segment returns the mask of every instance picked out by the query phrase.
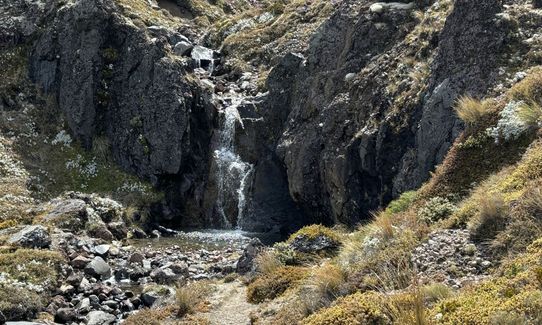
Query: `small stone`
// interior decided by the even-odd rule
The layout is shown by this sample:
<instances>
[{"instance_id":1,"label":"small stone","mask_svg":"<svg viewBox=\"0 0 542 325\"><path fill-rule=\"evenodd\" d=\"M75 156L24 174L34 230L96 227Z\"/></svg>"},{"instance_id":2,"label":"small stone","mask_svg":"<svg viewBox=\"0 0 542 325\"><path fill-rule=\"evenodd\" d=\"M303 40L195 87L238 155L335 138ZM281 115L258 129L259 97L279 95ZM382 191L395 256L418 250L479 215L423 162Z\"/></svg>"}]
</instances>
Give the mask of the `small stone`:
<instances>
[{"instance_id":1,"label":"small stone","mask_svg":"<svg viewBox=\"0 0 542 325\"><path fill-rule=\"evenodd\" d=\"M59 292L63 295L67 295L71 294L76 291L75 290L74 286L70 285L63 285L59 288Z\"/></svg>"},{"instance_id":2,"label":"small stone","mask_svg":"<svg viewBox=\"0 0 542 325\"><path fill-rule=\"evenodd\" d=\"M99 245L95 247L94 248L94 252L98 255L102 256L106 256L108 253L110 249L110 245Z\"/></svg>"},{"instance_id":3,"label":"small stone","mask_svg":"<svg viewBox=\"0 0 542 325\"><path fill-rule=\"evenodd\" d=\"M137 252L131 255L128 260L130 264L131 263L138 263L142 264L145 258L141 253Z\"/></svg>"}]
</instances>

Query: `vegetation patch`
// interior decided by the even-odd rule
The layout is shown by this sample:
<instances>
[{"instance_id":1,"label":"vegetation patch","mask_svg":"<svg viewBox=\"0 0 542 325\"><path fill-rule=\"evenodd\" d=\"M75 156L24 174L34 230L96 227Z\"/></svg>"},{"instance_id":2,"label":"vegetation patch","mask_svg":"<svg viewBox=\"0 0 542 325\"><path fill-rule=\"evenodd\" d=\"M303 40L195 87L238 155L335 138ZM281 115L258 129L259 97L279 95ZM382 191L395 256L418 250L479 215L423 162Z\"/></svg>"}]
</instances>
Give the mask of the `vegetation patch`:
<instances>
[{"instance_id":1,"label":"vegetation patch","mask_svg":"<svg viewBox=\"0 0 542 325\"><path fill-rule=\"evenodd\" d=\"M301 280L305 279L308 275L307 269L299 267L285 266L278 269L272 273L257 277L247 288L247 298L250 303L260 303L267 300L271 300L283 294L288 289L300 284Z\"/></svg>"},{"instance_id":2,"label":"vegetation patch","mask_svg":"<svg viewBox=\"0 0 542 325\"><path fill-rule=\"evenodd\" d=\"M0 252L0 268L3 272L8 274L10 278L18 281L40 286L46 289L52 289L56 287L60 272L60 267L65 261L64 257L59 253L55 251L28 249L19 249L13 252Z\"/></svg>"},{"instance_id":3,"label":"vegetation patch","mask_svg":"<svg viewBox=\"0 0 542 325\"><path fill-rule=\"evenodd\" d=\"M0 313L4 315L9 320L15 321L33 319L35 318L37 314L43 308L43 304L39 295L29 290L22 288L9 285L2 285L0 287Z\"/></svg>"}]
</instances>

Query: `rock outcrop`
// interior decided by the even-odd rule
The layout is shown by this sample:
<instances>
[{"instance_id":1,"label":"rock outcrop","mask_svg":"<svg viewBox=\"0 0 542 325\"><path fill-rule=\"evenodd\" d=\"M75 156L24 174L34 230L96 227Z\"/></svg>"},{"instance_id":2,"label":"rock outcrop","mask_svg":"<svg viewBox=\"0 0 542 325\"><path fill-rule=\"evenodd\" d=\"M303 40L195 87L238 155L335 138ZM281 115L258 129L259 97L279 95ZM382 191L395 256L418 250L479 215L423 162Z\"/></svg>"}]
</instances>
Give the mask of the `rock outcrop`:
<instances>
[{"instance_id":1,"label":"rock outcrop","mask_svg":"<svg viewBox=\"0 0 542 325\"><path fill-rule=\"evenodd\" d=\"M500 1L492 0L475 2L458 0L442 31L436 30L425 36L428 40L425 47L415 48L404 39L418 22L413 18L410 6L386 6L386 10L372 11L369 2L345 1L334 15L328 19L312 38L309 49L302 56L290 54L272 71L268 79L269 95L259 111L268 125L282 125L268 134L266 147L271 154L276 154L285 170L290 195L312 222L353 224L368 216L370 211L380 208L403 191L419 187L429 176L430 171L439 163L463 127L453 111L454 100L461 94L482 95L487 91L498 70L498 61L505 48L507 35L511 27L496 15L501 11ZM432 63L425 68L429 76L417 81L400 74L405 65L400 60L409 56ZM388 86L397 76L400 90L413 93L404 99L391 92Z\"/></svg>"},{"instance_id":2,"label":"rock outcrop","mask_svg":"<svg viewBox=\"0 0 542 325\"><path fill-rule=\"evenodd\" d=\"M30 73L32 78L44 91L55 95L73 134L86 148L91 148L96 137L105 136L110 142L114 158L122 167L150 180L156 185L167 189L168 195L176 197L172 205L162 208L159 214L167 218L198 214L198 201L207 166L209 142L214 112L204 92L189 77L191 61L172 55L172 47L185 38L177 32L166 28L142 29L136 26L127 18L121 15L114 2L98 0L86 1L75 1L72 5L62 7L34 45L30 62Z\"/></svg>"}]
</instances>

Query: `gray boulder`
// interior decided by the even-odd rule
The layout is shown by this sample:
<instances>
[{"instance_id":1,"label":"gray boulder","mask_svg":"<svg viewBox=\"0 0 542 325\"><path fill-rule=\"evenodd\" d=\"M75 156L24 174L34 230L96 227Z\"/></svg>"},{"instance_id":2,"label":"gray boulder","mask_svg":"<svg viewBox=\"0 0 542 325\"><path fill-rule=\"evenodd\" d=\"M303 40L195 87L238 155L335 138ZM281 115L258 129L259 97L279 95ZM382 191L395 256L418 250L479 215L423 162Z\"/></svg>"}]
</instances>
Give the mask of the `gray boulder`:
<instances>
[{"instance_id":1,"label":"gray boulder","mask_svg":"<svg viewBox=\"0 0 542 325\"><path fill-rule=\"evenodd\" d=\"M84 269L85 273L96 278L103 279L109 278L111 275L111 269L110 267L101 257L97 256L92 261L88 263Z\"/></svg>"},{"instance_id":2,"label":"gray boulder","mask_svg":"<svg viewBox=\"0 0 542 325\"><path fill-rule=\"evenodd\" d=\"M27 226L12 236L8 239L8 243L24 247L31 248L46 248L50 246L51 242L51 238L48 231L44 226L38 225L30 225L32 226Z\"/></svg>"},{"instance_id":3,"label":"gray boulder","mask_svg":"<svg viewBox=\"0 0 542 325\"><path fill-rule=\"evenodd\" d=\"M86 324L89 325L107 325L112 324L116 322L116 318L114 315L101 311L92 311L87 314L86 319Z\"/></svg>"},{"instance_id":4,"label":"gray boulder","mask_svg":"<svg viewBox=\"0 0 542 325\"><path fill-rule=\"evenodd\" d=\"M259 239L253 238L245 248L241 257L239 258L236 269L237 273L241 274L245 274L253 271L255 267L254 262L256 257L264 248L264 246Z\"/></svg>"}]
</instances>

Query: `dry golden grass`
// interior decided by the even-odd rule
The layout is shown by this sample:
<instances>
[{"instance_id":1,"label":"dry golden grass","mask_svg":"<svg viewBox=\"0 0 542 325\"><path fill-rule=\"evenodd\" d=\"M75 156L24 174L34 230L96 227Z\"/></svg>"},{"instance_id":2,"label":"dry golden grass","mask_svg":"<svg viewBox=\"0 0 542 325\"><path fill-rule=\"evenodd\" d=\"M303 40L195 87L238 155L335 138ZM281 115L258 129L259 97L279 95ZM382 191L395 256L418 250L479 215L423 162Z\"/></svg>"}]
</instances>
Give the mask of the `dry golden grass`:
<instances>
[{"instance_id":1,"label":"dry golden grass","mask_svg":"<svg viewBox=\"0 0 542 325\"><path fill-rule=\"evenodd\" d=\"M473 125L479 122L484 116L490 112L492 101L486 100L482 101L469 96L463 96L458 99L455 108L456 112L459 118L464 121L468 125Z\"/></svg>"},{"instance_id":2,"label":"dry golden grass","mask_svg":"<svg viewBox=\"0 0 542 325\"><path fill-rule=\"evenodd\" d=\"M276 256L273 251L265 251L256 256L255 263L257 267L257 272L264 274L270 274L272 273L284 265Z\"/></svg>"},{"instance_id":3,"label":"dry golden grass","mask_svg":"<svg viewBox=\"0 0 542 325\"><path fill-rule=\"evenodd\" d=\"M178 315L182 317L187 314L192 313L197 310L204 308L205 299L212 291L212 286L210 281L197 281L178 287L176 291L176 306L178 309Z\"/></svg>"}]
</instances>

